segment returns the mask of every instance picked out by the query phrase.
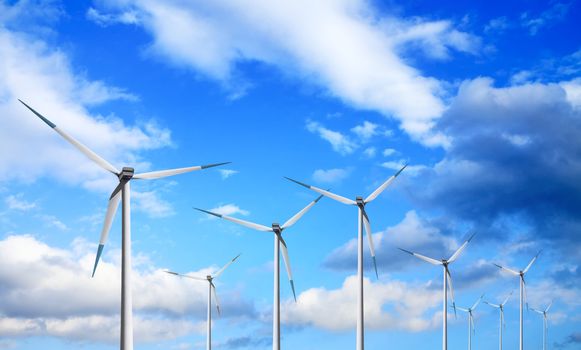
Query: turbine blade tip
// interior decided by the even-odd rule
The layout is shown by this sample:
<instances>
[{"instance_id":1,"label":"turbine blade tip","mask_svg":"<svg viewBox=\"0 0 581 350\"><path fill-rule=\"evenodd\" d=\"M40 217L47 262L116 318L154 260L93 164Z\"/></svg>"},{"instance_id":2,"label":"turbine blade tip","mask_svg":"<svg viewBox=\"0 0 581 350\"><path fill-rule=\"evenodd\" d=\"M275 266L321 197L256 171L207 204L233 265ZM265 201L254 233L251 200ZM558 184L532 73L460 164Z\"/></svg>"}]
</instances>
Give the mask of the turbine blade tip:
<instances>
[{"instance_id":1,"label":"turbine blade tip","mask_svg":"<svg viewBox=\"0 0 581 350\"><path fill-rule=\"evenodd\" d=\"M220 163L216 163L204 165L201 166L201 169L205 169L218 166L229 164L233 163L231 162L224 162Z\"/></svg>"},{"instance_id":2,"label":"turbine blade tip","mask_svg":"<svg viewBox=\"0 0 581 350\"><path fill-rule=\"evenodd\" d=\"M311 186L310 186L306 184L293 179L285 176L284 178L286 178L288 180L293 182L310 189Z\"/></svg>"},{"instance_id":3,"label":"turbine blade tip","mask_svg":"<svg viewBox=\"0 0 581 350\"><path fill-rule=\"evenodd\" d=\"M56 126L56 125L35 110L24 102L22 100L18 99L19 103L20 102L27 108L43 121L52 128L54 129Z\"/></svg>"},{"instance_id":4,"label":"turbine blade tip","mask_svg":"<svg viewBox=\"0 0 581 350\"><path fill-rule=\"evenodd\" d=\"M297 302L296 294L295 289L294 282L291 278L290 282L291 288L292 290L295 303Z\"/></svg>"},{"instance_id":5,"label":"turbine blade tip","mask_svg":"<svg viewBox=\"0 0 581 350\"><path fill-rule=\"evenodd\" d=\"M92 275L91 277L93 278L96 272L96 269L104 248L104 244L99 244L97 253L93 270Z\"/></svg>"},{"instance_id":6,"label":"turbine blade tip","mask_svg":"<svg viewBox=\"0 0 581 350\"><path fill-rule=\"evenodd\" d=\"M220 218L223 216L220 214L214 213L210 211L194 207L193 208L193 209L203 212L207 214L215 216Z\"/></svg>"}]
</instances>

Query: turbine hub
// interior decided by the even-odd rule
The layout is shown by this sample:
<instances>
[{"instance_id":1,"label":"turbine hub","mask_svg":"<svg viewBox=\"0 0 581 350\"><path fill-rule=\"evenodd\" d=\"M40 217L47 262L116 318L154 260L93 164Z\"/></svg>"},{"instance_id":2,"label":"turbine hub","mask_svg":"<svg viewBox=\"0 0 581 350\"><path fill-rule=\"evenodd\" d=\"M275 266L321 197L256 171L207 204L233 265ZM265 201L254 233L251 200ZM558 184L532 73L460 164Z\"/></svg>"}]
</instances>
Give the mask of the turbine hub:
<instances>
[{"instance_id":1,"label":"turbine hub","mask_svg":"<svg viewBox=\"0 0 581 350\"><path fill-rule=\"evenodd\" d=\"M365 204L365 203L362 197L361 196L357 196L356 198L356 202L359 207L363 207Z\"/></svg>"},{"instance_id":2,"label":"turbine hub","mask_svg":"<svg viewBox=\"0 0 581 350\"><path fill-rule=\"evenodd\" d=\"M282 232L282 229L279 223L272 223L272 228L274 232L278 233Z\"/></svg>"},{"instance_id":3,"label":"turbine hub","mask_svg":"<svg viewBox=\"0 0 581 350\"><path fill-rule=\"evenodd\" d=\"M212 279L213 279L211 275L208 275L206 276L207 280L212 281Z\"/></svg>"},{"instance_id":4,"label":"turbine hub","mask_svg":"<svg viewBox=\"0 0 581 350\"><path fill-rule=\"evenodd\" d=\"M122 180L129 180L133 177L134 173L134 168L128 167L123 167L123 168L120 174L119 175L119 179Z\"/></svg>"}]
</instances>

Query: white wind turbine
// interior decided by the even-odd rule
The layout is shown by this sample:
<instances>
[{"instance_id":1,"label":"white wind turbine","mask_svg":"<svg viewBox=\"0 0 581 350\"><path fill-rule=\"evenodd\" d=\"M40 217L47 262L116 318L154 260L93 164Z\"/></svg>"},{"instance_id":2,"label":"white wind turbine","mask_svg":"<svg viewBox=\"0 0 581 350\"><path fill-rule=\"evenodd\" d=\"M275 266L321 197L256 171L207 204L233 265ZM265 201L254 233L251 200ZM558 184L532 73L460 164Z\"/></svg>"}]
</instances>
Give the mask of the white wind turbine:
<instances>
[{"instance_id":1,"label":"white wind turbine","mask_svg":"<svg viewBox=\"0 0 581 350\"><path fill-rule=\"evenodd\" d=\"M456 308L454 300L454 295L451 276L449 268L449 264L453 263L458 257L475 235L474 233L455 251L449 259L444 259L438 260L400 248L399 249L424 261L434 265L439 265L443 267L443 328L442 349L447 350L447 304L448 300L447 291L450 290L453 310L456 314Z\"/></svg>"},{"instance_id":2,"label":"white wind turbine","mask_svg":"<svg viewBox=\"0 0 581 350\"><path fill-rule=\"evenodd\" d=\"M502 303L498 304L494 304L487 301L483 301L485 303L491 306L491 307L498 308L500 312L499 334L499 350L502 350L503 342L502 337L503 339L503 327L505 326L504 315L504 306L507 302L510 297L513 293L512 290L511 292Z\"/></svg>"},{"instance_id":3,"label":"white wind turbine","mask_svg":"<svg viewBox=\"0 0 581 350\"><path fill-rule=\"evenodd\" d=\"M188 278L201 281L208 281L208 293L207 316L207 336L206 349L211 350L211 329L212 315L211 311L212 295L213 294L217 310L219 315L221 313L220 308L219 301L216 290L213 280L219 277L224 271L228 267L241 255L239 254L219 270L212 275L211 273L205 277L194 276L186 274L181 274L176 272L170 271L163 271L165 272L174 275Z\"/></svg>"},{"instance_id":4,"label":"white wind turbine","mask_svg":"<svg viewBox=\"0 0 581 350\"><path fill-rule=\"evenodd\" d=\"M121 330L120 349L125 350L133 350L133 331L131 273L131 236L130 213L130 180L135 179L156 179L225 164L225 163L205 165L135 174L133 168L125 167L120 171L104 159L66 133L49 120L19 99L19 101L67 141L82 153L102 168L110 172L118 178L119 183L110 196L107 210L92 275L94 275L111 227L120 199L122 199L122 270L121 293Z\"/></svg>"},{"instance_id":5,"label":"white wind turbine","mask_svg":"<svg viewBox=\"0 0 581 350\"><path fill-rule=\"evenodd\" d=\"M515 276L519 276L520 300L519 325L519 350L523 350L524 345L523 338L524 329L523 318L523 302L526 302L526 290L524 277L535 261L541 252L540 250L532 259L529 263L524 270L517 271L512 269L507 268L497 264L493 264L502 270L506 271ZM528 308L528 302L527 304L527 310Z\"/></svg>"},{"instance_id":6,"label":"white wind turbine","mask_svg":"<svg viewBox=\"0 0 581 350\"><path fill-rule=\"evenodd\" d=\"M280 350L280 257L279 250L282 250L283 258L295 301L296 301L296 296L294 282L291 269L287 246L282 236L283 231L293 225L323 197L321 195L300 211L285 222L282 226L275 222L269 227L251 222L220 214L197 208L193 208L200 211L238 224L252 229L264 232L274 232L274 286L273 309L273 350Z\"/></svg>"},{"instance_id":7,"label":"white wind turbine","mask_svg":"<svg viewBox=\"0 0 581 350\"><path fill-rule=\"evenodd\" d=\"M552 305L552 301L543 311L532 308L530 309L542 315L543 317L543 350L546 350L547 348L548 325L548 321L547 314L549 310Z\"/></svg>"},{"instance_id":8,"label":"white wind turbine","mask_svg":"<svg viewBox=\"0 0 581 350\"><path fill-rule=\"evenodd\" d=\"M472 338L472 333L475 332L475 329L473 312L477 306L478 306L484 295L482 295L473 305L473 306L468 308L456 307L459 310L468 313L468 350L471 350Z\"/></svg>"},{"instance_id":9,"label":"white wind turbine","mask_svg":"<svg viewBox=\"0 0 581 350\"><path fill-rule=\"evenodd\" d=\"M378 277L374 247L369 219L364 207L372 201L384 191L407 166L407 163L397 172L389 178L366 198L359 196L354 200L349 199L319 188L285 177L289 180L323 195L344 204L358 206L358 298L357 321L356 350L364 350L364 316L363 257L363 226L367 234L368 242L376 275Z\"/></svg>"}]
</instances>

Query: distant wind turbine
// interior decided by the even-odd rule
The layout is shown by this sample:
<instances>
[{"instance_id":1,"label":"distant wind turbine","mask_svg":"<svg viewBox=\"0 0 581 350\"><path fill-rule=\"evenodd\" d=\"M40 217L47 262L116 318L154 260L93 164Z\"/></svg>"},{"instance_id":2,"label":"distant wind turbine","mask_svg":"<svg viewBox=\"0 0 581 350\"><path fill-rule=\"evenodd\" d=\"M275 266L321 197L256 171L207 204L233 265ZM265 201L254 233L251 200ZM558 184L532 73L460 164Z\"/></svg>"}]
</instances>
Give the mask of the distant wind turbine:
<instances>
[{"instance_id":1,"label":"distant wind turbine","mask_svg":"<svg viewBox=\"0 0 581 350\"><path fill-rule=\"evenodd\" d=\"M543 316L543 350L547 350L547 346L548 328L548 321L547 314L552 305L552 301L544 310L536 310L538 309L531 308L531 310L540 314Z\"/></svg>"},{"instance_id":2,"label":"distant wind turbine","mask_svg":"<svg viewBox=\"0 0 581 350\"><path fill-rule=\"evenodd\" d=\"M507 268L497 264L493 264L502 270L506 271L515 276L519 276L520 297L519 328L519 350L523 350L524 345L523 336L524 331L523 326L523 302L527 303L527 310L528 308L528 302L524 301L526 300L526 289L524 276L529 270L541 252L540 250L532 259L529 263L524 270L516 271L512 269Z\"/></svg>"},{"instance_id":3,"label":"distant wind turbine","mask_svg":"<svg viewBox=\"0 0 581 350\"><path fill-rule=\"evenodd\" d=\"M498 308L500 312L499 335L499 350L502 350L503 342L503 327L505 326L504 315L504 307L510 297L513 293L512 290L511 292L502 303L498 304L494 304L487 301L483 301L485 303L491 306L491 307Z\"/></svg>"},{"instance_id":4,"label":"distant wind turbine","mask_svg":"<svg viewBox=\"0 0 581 350\"><path fill-rule=\"evenodd\" d=\"M252 229L264 232L274 232L274 287L273 310L273 350L280 350L280 257L279 249L281 250L287 273L295 301L296 301L296 296L294 282L291 269L287 246L282 236L283 231L293 225L323 197L321 195L300 211L285 222L282 226L278 223L274 223L269 227L251 222L220 214L197 208L193 208L200 211L238 224Z\"/></svg>"},{"instance_id":5,"label":"distant wind turbine","mask_svg":"<svg viewBox=\"0 0 581 350\"><path fill-rule=\"evenodd\" d=\"M420 259L433 265L439 265L443 267L443 326L442 349L447 350L447 304L448 300L447 291L450 290L452 302L452 306L456 315L456 308L454 300L454 295L451 276L449 268L449 265L455 261L473 238L476 234L474 233L453 253L449 259L444 259L438 260L400 248L399 249Z\"/></svg>"},{"instance_id":6,"label":"distant wind turbine","mask_svg":"<svg viewBox=\"0 0 581 350\"><path fill-rule=\"evenodd\" d=\"M177 273L172 271L163 271L169 274L201 281L208 281L208 293L207 316L207 344L206 349L211 350L211 329L212 315L211 311L212 295L213 294L217 310L219 315L221 313L219 301L216 290L213 280L219 277L224 271L228 267L241 255L239 254L214 274L207 275L204 279L204 277L195 276L184 274Z\"/></svg>"},{"instance_id":7,"label":"distant wind turbine","mask_svg":"<svg viewBox=\"0 0 581 350\"><path fill-rule=\"evenodd\" d=\"M364 321L363 266L363 236L362 232L364 227L367 234L368 241L376 276L378 277L375 253L370 224L368 216L365 210L365 206L372 201L384 191L407 166L407 163L397 172L389 178L366 198L358 196L353 200L340 196L330 192L286 177L287 179L341 203L358 207L358 299L357 322L357 327L356 350L364 350Z\"/></svg>"},{"instance_id":8,"label":"distant wind turbine","mask_svg":"<svg viewBox=\"0 0 581 350\"><path fill-rule=\"evenodd\" d=\"M471 350L472 338L472 333L475 332L475 329L473 312L477 306L478 306L484 295L482 295L473 305L473 306L468 308L456 307L459 310L468 313L468 350Z\"/></svg>"},{"instance_id":9,"label":"distant wind turbine","mask_svg":"<svg viewBox=\"0 0 581 350\"><path fill-rule=\"evenodd\" d=\"M120 346L121 350L133 350L133 328L132 305L131 274L131 236L130 213L130 180L135 179L156 179L221 165L229 163L213 164L135 174L133 168L125 167L120 171L104 159L66 133L49 120L19 99L20 102L78 150L102 168L108 171L117 177L119 182L110 197L93 270L92 277L94 275L111 227L113 219L119 204L119 200L122 199L122 271L121 294L121 335Z\"/></svg>"}]
</instances>

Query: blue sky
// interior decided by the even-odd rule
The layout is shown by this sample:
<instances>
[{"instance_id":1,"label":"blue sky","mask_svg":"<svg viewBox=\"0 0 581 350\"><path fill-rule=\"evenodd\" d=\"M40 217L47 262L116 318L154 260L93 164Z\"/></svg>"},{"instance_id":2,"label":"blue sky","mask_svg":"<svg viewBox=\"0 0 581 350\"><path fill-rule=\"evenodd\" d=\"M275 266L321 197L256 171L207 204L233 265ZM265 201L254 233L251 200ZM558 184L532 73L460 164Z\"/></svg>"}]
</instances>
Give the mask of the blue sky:
<instances>
[{"instance_id":1,"label":"blue sky","mask_svg":"<svg viewBox=\"0 0 581 350\"><path fill-rule=\"evenodd\" d=\"M457 304L469 307L482 293L493 303L518 290L518 279L499 273L492 262L522 269L540 248L545 248L526 279L530 306L540 308L554 300L549 320L551 348L576 349L581 342L580 202L581 148L581 6L577 1L386 2L351 0L329 1L190 1L111 0L65 1L0 1L0 229L0 349L112 349L118 346L120 251L120 219L116 218L95 279L90 275L109 194L116 181L76 151L17 102L22 99L118 167L129 165L143 171L230 161L230 165L162 180L133 183L133 224L135 340L139 349L204 349L206 285L165 275L163 269L204 275L242 253L216 284L224 312L214 323L214 346L225 350L270 348L272 285L272 236L208 217L191 209L196 206L264 224L285 221L317 195L282 178L288 176L351 197L368 194L406 162L411 165L368 209L376 245L379 279L366 267L366 344L370 349L382 347L439 348L441 340L441 270L399 252L397 246L438 258L448 256L473 230L478 235L452 268ZM283 346L290 349L351 349L355 342L355 260L356 214L354 209L324 198L286 234L299 300L295 304L283 270L281 274ZM497 311L483 304L476 311L475 348L494 348L497 344ZM515 296L507 302L505 347L518 345L518 302ZM542 320L536 313L525 313L525 343L540 349ZM451 348L466 346L467 316L460 314L449 322Z\"/></svg>"}]
</instances>

